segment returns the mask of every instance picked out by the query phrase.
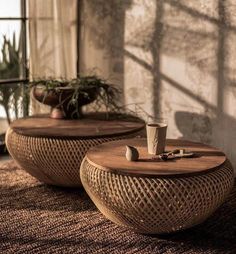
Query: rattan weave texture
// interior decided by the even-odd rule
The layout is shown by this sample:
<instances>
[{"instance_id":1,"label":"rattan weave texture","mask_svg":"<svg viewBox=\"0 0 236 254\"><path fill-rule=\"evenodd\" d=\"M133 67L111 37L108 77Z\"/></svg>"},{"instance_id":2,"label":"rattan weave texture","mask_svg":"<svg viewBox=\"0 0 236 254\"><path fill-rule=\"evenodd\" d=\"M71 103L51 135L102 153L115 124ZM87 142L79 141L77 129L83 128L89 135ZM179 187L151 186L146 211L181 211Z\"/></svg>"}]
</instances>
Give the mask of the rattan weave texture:
<instances>
[{"instance_id":1,"label":"rattan weave texture","mask_svg":"<svg viewBox=\"0 0 236 254\"><path fill-rule=\"evenodd\" d=\"M105 171L91 164L85 156L81 166L81 180L84 187L90 197L102 213L109 219L116 223L124 226L138 232L149 234L158 234L169 233L191 227L200 223L207 219L223 202L233 186L233 168L228 160L220 167L207 173L192 176L162 177L138 177L118 174Z\"/></svg>"},{"instance_id":2,"label":"rattan weave texture","mask_svg":"<svg viewBox=\"0 0 236 254\"><path fill-rule=\"evenodd\" d=\"M7 254L124 254L236 254L236 248L235 238L236 232L236 185L224 204L204 223L190 229L175 234L150 236L136 233L119 226L109 221L99 212L83 190L75 188L64 188L42 184L23 170L18 168L13 161L3 163L0 158L0 254Z\"/></svg>"},{"instance_id":3,"label":"rattan weave texture","mask_svg":"<svg viewBox=\"0 0 236 254\"><path fill-rule=\"evenodd\" d=\"M88 149L94 146L106 142L126 138L131 138L140 134L138 132L126 135L91 139L51 138L32 137L18 134L10 128L9 128L6 135L6 142L8 150L13 158L14 158L21 168L25 169L30 174L39 180L48 184L62 186L77 187L81 186L80 175L80 165Z\"/></svg>"}]
</instances>

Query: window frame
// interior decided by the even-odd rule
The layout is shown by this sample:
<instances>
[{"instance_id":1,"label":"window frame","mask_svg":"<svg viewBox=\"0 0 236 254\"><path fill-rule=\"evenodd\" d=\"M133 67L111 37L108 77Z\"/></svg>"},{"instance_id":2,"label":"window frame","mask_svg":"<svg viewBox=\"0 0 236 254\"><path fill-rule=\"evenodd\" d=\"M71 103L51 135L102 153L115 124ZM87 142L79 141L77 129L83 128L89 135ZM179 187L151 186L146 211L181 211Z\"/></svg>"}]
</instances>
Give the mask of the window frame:
<instances>
[{"instance_id":1,"label":"window frame","mask_svg":"<svg viewBox=\"0 0 236 254\"><path fill-rule=\"evenodd\" d=\"M0 79L0 85L3 84L23 83L27 83L29 80L27 70L28 63L27 58L27 29L28 31L27 23L28 19L27 14L27 5L26 1L28 0L20 0L21 16L19 17L0 17L0 21L9 20L13 20L17 21L17 20L21 21L22 37L22 65L23 63L22 74L23 78L15 78L11 79L11 78L3 80Z\"/></svg>"}]
</instances>

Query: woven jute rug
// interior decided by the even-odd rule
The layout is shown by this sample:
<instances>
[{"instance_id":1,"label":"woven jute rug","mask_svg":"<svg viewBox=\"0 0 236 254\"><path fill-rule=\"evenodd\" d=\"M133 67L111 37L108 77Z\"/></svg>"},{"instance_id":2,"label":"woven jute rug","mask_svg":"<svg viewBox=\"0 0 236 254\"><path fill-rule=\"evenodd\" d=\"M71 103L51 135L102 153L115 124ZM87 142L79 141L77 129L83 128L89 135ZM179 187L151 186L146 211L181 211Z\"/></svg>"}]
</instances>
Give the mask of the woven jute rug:
<instances>
[{"instance_id":1,"label":"woven jute rug","mask_svg":"<svg viewBox=\"0 0 236 254\"><path fill-rule=\"evenodd\" d=\"M137 234L116 225L106 219L96 208L90 200L83 189L70 189L48 186L38 181L16 166L12 160L0 166L0 253L20 253L24 254L31 253L101 253L116 253L120 254L125 253L142 253L146 254L161 253L202 253L206 254L211 253L236 253L236 186L225 204L212 216L204 223L191 229L170 235L162 236L147 236Z\"/></svg>"}]
</instances>

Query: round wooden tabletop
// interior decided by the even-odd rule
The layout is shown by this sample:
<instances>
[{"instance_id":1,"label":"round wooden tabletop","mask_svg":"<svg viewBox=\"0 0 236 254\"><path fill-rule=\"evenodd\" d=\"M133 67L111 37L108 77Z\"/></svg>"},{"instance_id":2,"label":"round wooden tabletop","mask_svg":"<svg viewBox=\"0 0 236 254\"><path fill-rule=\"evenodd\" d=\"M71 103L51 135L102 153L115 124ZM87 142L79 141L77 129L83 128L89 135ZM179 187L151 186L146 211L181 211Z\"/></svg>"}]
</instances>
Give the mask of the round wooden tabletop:
<instances>
[{"instance_id":1,"label":"round wooden tabletop","mask_svg":"<svg viewBox=\"0 0 236 254\"><path fill-rule=\"evenodd\" d=\"M13 122L10 126L16 133L27 136L38 137L49 137L64 138L62 137L71 138L79 138L83 139L94 138L100 138L131 134L140 131L144 128L145 124L143 121L134 117L126 117L122 118L118 115L120 118L117 119L113 116L107 121L104 114L95 114L89 114L85 117L81 119L75 120L53 119L46 115L42 115L25 118L18 119Z\"/></svg>"},{"instance_id":2,"label":"round wooden tabletop","mask_svg":"<svg viewBox=\"0 0 236 254\"><path fill-rule=\"evenodd\" d=\"M147 140L142 138L137 139L128 139L117 141L108 142L92 148L87 152L87 160L94 166L106 171L125 175L146 176L165 176L188 175L203 173L207 171L215 169L221 166L225 162L226 158L225 154L216 148L203 144L189 141L177 140L167 140L166 147L166 151L171 151L175 149L185 149L187 153L189 150L196 155L192 158L177 158L173 160L163 161L147 153ZM138 149L139 155L139 160L134 162L127 161L125 156L126 150L126 145L134 146Z\"/></svg>"}]
</instances>

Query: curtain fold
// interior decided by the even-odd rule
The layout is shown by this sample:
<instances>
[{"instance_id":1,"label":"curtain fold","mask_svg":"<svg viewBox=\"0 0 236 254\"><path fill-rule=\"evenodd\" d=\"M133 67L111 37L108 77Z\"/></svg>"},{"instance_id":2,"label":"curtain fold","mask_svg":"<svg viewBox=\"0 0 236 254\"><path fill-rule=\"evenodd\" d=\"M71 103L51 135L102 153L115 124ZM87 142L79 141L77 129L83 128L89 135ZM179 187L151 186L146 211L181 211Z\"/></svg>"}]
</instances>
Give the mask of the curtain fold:
<instances>
[{"instance_id":1,"label":"curtain fold","mask_svg":"<svg viewBox=\"0 0 236 254\"><path fill-rule=\"evenodd\" d=\"M29 0L29 29L30 63L30 79L59 78L71 78L76 77L77 73L77 0ZM37 113L44 112L47 107L38 106L36 102L32 100L32 113Z\"/></svg>"}]
</instances>

